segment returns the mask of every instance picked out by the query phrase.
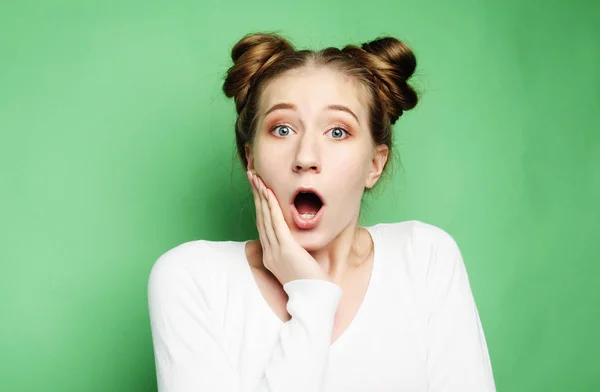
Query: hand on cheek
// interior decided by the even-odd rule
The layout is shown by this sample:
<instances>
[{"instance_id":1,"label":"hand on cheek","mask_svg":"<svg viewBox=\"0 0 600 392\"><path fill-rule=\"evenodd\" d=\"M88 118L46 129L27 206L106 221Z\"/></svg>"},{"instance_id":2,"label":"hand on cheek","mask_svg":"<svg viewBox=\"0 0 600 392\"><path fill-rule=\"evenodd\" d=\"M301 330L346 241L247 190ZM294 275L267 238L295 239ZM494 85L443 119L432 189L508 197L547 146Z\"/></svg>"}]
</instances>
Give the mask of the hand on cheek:
<instances>
[{"instance_id":1,"label":"hand on cheek","mask_svg":"<svg viewBox=\"0 0 600 392\"><path fill-rule=\"evenodd\" d=\"M319 265L305 249L301 247L293 237L284 217L275 195L264 183L260 177L248 170L247 175L251 185L256 211L256 222L260 240L263 250L263 263L266 268L273 273L282 285L292 280L301 279L318 279L327 280L327 276Z\"/></svg>"}]
</instances>

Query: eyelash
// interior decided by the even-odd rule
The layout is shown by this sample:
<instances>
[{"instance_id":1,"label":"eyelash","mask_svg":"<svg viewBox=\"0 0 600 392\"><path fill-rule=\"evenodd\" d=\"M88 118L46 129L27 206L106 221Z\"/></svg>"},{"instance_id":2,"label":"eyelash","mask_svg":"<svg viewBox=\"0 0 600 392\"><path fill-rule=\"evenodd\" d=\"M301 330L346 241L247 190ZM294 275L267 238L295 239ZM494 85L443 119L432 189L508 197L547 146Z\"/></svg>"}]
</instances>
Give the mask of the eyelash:
<instances>
[{"instance_id":1,"label":"eyelash","mask_svg":"<svg viewBox=\"0 0 600 392\"><path fill-rule=\"evenodd\" d=\"M343 130L346 134L348 138L351 134L347 127L343 125L339 124L334 124L334 125L328 132L335 129L339 129ZM294 128L287 124L283 123L280 123L275 125L271 128L269 132L272 133L277 130L278 127L284 126L289 128L293 130L293 129ZM339 138L335 140L341 140L346 138ZM285 137L279 136L276 137L284 138Z\"/></svg>"}]
</instances>

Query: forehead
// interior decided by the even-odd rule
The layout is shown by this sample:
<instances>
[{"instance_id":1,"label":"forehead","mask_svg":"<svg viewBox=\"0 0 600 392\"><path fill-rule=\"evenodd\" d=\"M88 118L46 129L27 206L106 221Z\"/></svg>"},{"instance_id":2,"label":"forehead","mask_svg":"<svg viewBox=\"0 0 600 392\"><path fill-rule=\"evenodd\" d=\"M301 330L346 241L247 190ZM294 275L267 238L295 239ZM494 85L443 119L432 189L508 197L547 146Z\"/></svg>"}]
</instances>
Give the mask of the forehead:
<instances>
[{"instance_id":1,"label":"forehead","mask_svg":"<svg viewBox=\"0 0 600 392\"><path fill-rule=\"evenodd\" d=\"M288 71L268 82L263 91L260 98L261 113L276 103L287 102L297 105L300 111L306 111L306 113L313 113L329 105L341 105L348 106L359 118L366 119L367 109L365 104L366 92L356 81L340 72L328 68L308 66Z\"/></svg>"}]
</instances>

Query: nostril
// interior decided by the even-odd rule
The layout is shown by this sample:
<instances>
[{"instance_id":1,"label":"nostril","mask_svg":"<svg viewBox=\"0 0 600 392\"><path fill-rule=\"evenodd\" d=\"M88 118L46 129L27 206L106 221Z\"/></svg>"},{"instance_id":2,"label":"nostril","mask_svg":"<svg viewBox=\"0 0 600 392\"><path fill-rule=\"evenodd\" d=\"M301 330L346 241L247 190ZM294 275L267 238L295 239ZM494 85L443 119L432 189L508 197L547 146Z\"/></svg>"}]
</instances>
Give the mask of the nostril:
<instances>
[{"instance_id":1,"label":"nostril","mask_svg":"<svg viewBox=\"0 0 600 392\"><path fill-rule=\"evenodd\" d=\"M318 167L316 166L310 166L310 168L306 168L306 170L309 170L318 171ZM305 169L305 167L298 165L296 167L297 172Z\"/></svg>"}]
</instances>

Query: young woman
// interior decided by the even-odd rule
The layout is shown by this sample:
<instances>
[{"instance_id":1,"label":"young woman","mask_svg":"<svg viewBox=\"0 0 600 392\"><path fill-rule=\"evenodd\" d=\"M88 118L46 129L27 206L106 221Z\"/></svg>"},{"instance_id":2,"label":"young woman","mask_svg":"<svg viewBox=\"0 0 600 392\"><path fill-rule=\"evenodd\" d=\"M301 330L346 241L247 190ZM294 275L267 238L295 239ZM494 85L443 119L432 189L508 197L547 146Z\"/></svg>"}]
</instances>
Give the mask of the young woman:
<instances>
[{"instance_id":1,"label":"young woman","mask_svg":"<svg viewBox=\"0 0 600 392\"><path fill-rule=\"evenodd\" d=\"M392 151L392 126L404 111L415 107L418 97L408 83L417 63L411 50L396 38L386 37L362 45L318 51L296 50L282 37L272 34L254 34L242 38L232 49L233 66L229 69L223 88L226 95L234 98L238 115L235 128L238 152L245 168L254 198L259 239L240 242L198 240L184 243L166 252L156 262L149 278L149 304L159 392L292 392L413 391L490 392L495 388L486 342L460 251L452 237L440 228L416 220L357 227L362 194L375 186L385 170Z\"/></svg>"}]
</instances>

